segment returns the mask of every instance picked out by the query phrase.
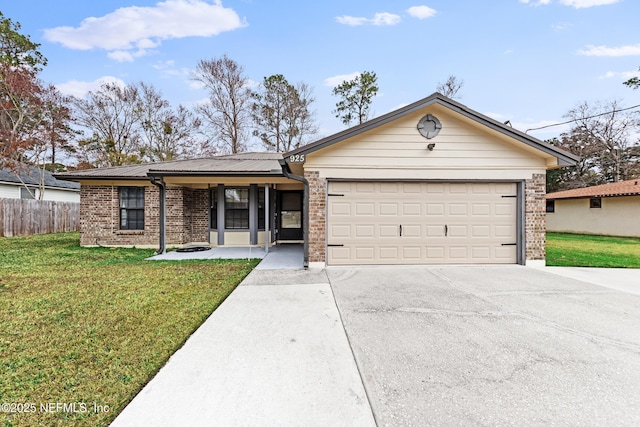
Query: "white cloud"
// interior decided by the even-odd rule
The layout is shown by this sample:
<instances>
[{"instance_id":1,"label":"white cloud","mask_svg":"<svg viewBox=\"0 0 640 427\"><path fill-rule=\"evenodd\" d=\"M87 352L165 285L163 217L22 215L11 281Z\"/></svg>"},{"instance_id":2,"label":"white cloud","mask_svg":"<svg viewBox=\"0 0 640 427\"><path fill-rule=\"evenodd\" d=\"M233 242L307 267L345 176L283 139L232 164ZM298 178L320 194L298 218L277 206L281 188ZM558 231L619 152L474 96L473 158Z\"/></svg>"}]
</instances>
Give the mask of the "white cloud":
<instances>
[{"instance_id":1,"label":"white cloud","mask_svg":"<svg viewBox=\"0 0 640 427\"><path fill-rule=\"evenodd\" d=\"M57 89L64 94L75 96L81 98L85 96L88 92L97 90L103 83L114 83L122 87L126 86L125 82L122 80L112 76L104 76L92 81L83 81L73 80L56 85Z\"/></svg>"},{"instance_id":2,"label":"white cloud","mask_svg":"<svg viewBox=\"0 0 640 427\"><path fill-rule=\"evenodd\" d=\"M577 54L587 56L602 56L609 57L632 56L640 55L640 44L635 45L631 45L615 47L599 46L588 45L586 49L577 50Z\"/></svg>"},{"instance_id":3,"label":"white cloud","mask_svg":"<svg viewBox=\"0 0 640 427\"><path fill-rule=\"evenodd\" d=\"M352 80L359 76L361 73L356 71L352 73L348 74L337 75L332 77L326 78L324 81L324 85L330 87L335 87L339 85L343 82L345 81Z\"/></svg>"},{"instance_id":4,"label":"white cloud","mask_svg":"<svg viewBox=\"0 0 640 427\"><path fill-rule=\"evenodd\" d=\"M210 37L225 31L230 31L247 25L236 13L233 9L223 7L220 0L209 1L205 0L167 0L152 7L143 7L133 6L121 8L101 17L90 17L83 20L78 27L63 26L45 30L44 36L47 41L59 43L70 49L80 50L103 49L108 51L111 58L120 61L131 61L136 57L148 54L151 49L159 47L162 40L190 37Z\"/></svg>"},{"instance_id":5,"label":"white cloud","mask_svg":"<svg viewBox=\"0 0 640 427\"><path fill-rule=\"evenodd\" d=\"M378 26L390 26L399 24L401 21L401 17L398 15L385 12L380 13L376 13L372 20L372 24Z\"/></svg>"},{"instance_id":6,"label":"white cloud","mask_svg":"<svg viewBox=\"0 0 640 427\"><path fill-rule=\"evenodd\" d=\"M401 21L401 16L394 14L385 12L375 13L374 18L356 17L344 15L345 16L339 16L335 18L338 23L351 26L359 26L368 24L378 26L391 26L399 24Z\"/></svg>"},{"instance_id":7,"label":"white cloud","mask_svg":"<svg viewBox=\"0 0 640 427\"><path fill-rule=\"evenodd\" d=\"M620 0L560 0L560 3L564 5L573 7L577 9L583 8L587 8L597 6L608 5L617 3Z\"/></svg>"},{"instance_id":8,"label":"white cloud","mask_svg":"<svg viewBox=\"0 0 640 427\"><path fill-rule=\"evenodd\" d=\"M560 22L555 24L554 24L551 26L553 30L558 31L563 31L568 29L572 27L574 25L573 24L565 22Z\"/></svg>"},{"instance_id":9,"label":"white cloud","mask_svg":"<svg viewBox=\"0 0 640 427\"><path fill-rule=\"evenodd\" d=\"M610 71L606 72L606 73L598 78L603 79L605 79L618 77L622 78L626 80L635 77L640 77L640 71L636 70L632 71L618 72Z\"/></svg>"},{"instance_id":10,"label":"white cloud","mask_svg":"<svg viewBox=\"0 0 640 427\"><path fill-rule=\"evenodd\" d=\"M559 0L558 2L563 5L573 7L576 9L593 7L596 6L608 5L617 3L621 0ZM533 6L547 5L551 3L551 0L518 0L524 4L529 4Z\"/></svg>"},{"instance_id":11,"label":"white cloud","mask_svg":"<svg viewBox=\"0 0 640 427\"><path fill-rule=\"evenodd\" d=\"M536 1L526 0L520 0L520 3L527 4L529 4L533 6L547 5L548 4L552 1L550 0L540 0Z\"/></svg>"},{"instance_id":12,"label":"white cloud","mask_svg":"<svg viewBox=\"0 0 640 427\"><path fill-rule=\"evenodd\" d=\"M406 12L413 17L420 19L425 19L434 16L437 12L436 10L424 5L416 6L410 7Z\"/></svg>"},{"instance_id":13,"label":"white cloud","mask_svg":"<svg viewBox=\"0 0 640 427\"><path fill-rule=\"evenodd\" d=\"M339 16L335 18L338 23L351 26L358 26L363 25L369 22L368 18L360 17L345 16L347 15L343 16Z\"/></svg>"}]
</instances>

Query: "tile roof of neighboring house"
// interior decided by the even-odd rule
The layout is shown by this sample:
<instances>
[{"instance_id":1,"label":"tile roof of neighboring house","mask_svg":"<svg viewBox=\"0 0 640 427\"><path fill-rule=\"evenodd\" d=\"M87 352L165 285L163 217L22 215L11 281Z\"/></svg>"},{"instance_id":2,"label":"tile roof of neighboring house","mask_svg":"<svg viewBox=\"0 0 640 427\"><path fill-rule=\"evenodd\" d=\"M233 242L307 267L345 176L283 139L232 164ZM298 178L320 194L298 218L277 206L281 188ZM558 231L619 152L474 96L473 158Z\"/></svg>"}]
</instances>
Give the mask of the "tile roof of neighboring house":
<instances>
[{"instance_id":1,"label":"tile roof of neighboring house","mask_svg":"<svg viewBox=\"0 0 640 427\"><path fill-rule=\"evenodd\" d=\"M30 186L36 186L40 185L41 179L41 173L43 173L44 183L45 188L55 188L73 190L79 190L81 186L77 183L61 180L56 178L53 174L46 170L43 171L37 167L25 165L18 165L15 170L7 167L0 168L0 182L4 182L15 183L21 185L26 184Z\"/></svg>"},{"instance_id":2,"label":"tile roof of neighboring house","mask_svg":"<svg viewBox=\"0 0 640 427\"><path fill-rule=\"evenodd\" d=\"M282 169L279 162L282 158L282 153L252 153L242 153L198 159L173 161L122 166L116 167L89 169L59 174L55 175L62 179L74 180L91 179L148 179L149 175L164 176L187 175L211 175L215 176L234 175L282 175Z\"/></svg>"},{"instance_id":3,"label":"tile roof of neighboring house","mask_svg":"<svg viewBox=\"0 0 640 427\"><path fill-rule=\"evenodd\" d=\"M640 195L640 179L633 179L619 182L569 190L557 192L547 194L546 197L549 200L576 198L605 197L625 196L634 195Z\"/></svg>"}]
</instances>

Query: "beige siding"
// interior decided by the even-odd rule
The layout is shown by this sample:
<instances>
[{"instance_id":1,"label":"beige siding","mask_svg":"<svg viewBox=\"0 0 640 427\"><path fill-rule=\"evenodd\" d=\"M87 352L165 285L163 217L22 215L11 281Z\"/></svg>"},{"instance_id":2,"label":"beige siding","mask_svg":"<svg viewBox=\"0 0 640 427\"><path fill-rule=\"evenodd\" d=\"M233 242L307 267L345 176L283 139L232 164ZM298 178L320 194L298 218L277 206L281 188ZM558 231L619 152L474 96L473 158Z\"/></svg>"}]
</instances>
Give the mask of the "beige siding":
<instances>
[{"instance_id":1,"label":"beige siding","mask_svg":"<svg viewBox=\"0 0 640 427\"><path fill-rule=\"evenodd\" d=\"M304 166L306 171L318 171L321 177L334 177L360 179L364 178L423 179L527 179L537 173L545 173L547 164L551 161L551 157L485 127L480 127L475 123L436 105L336 144L330 147L308 155ZM427 113L433 114L442 122L442 131L434 138L429 140L421 136L416 128L418 121ZM433 151L426 150L429 143L436 143Z\"/></svg>"},{"instance_id":2,"label":"beige siding","mask_svg":"<svg viewBox=\"0 0 640 427\"><path fill-rule=\"evenodd\" d=\"M628 196L624 197L612 197L602 198L602 208L589 208L589 199L560 199L555 201L555 213L547 213L547 231L553 231L592 234L617 236L640 237L640 196Z\"/></svg>"},{"instance_id":3,"label":"beige siding","mask_svg":"<svg viewBox=\"0 0 640 427\"><path fill-rule=\"evenodd\" d=\"M250 246L250 231L244 232L236 232L238 231L231 232L227 231L224 235L224 246Z\"/></svg>"}]
</instances>

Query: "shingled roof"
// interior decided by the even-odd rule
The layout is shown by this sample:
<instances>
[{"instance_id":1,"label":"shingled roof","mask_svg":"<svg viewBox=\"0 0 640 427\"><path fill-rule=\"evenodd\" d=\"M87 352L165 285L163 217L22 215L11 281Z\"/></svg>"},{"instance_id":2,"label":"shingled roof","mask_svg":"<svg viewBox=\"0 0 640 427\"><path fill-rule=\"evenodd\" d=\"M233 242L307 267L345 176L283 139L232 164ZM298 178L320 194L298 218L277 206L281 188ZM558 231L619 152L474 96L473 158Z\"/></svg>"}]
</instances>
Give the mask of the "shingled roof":
<instances>
[{"instance_id":1,"label":"shingled roof","mask_svg":"<svg viewBox=\"0 0 640 427\"><path fill-rule=\"evenodd\" d=\"M622 181L614 183L575 189L551 193L546 196L547 200L567 199L576 198L607 197L625 196L640 195L640 179L634 179L632 180Z\"/></svg>"},{"instance_id":2,"label":"shingled roof","mask_svg":"<svg viewBox=\"0 0 640 427\"><path fill-rule=\"evenodd\" d=\"M150 175L159 176L171 176L182 175L199 176L252 175L269 175L282 176L282 170L279 162L282 158L282 154L270 152L266 153L257 153L249 152L198 159L173 161L92 169L56 174L58 178L68 180L109 179L148 180Z\"/></svg>"},{"instance_id":3,"label":"shingled roof","mask_svg":"<svg viewBox=\"0 0 640 427\"><path fill-rule=\"evenodd\" d=\"M56 179L53 174L46 170L42 170L37 167L21 164L13 169L6 167L0 168L0 182L7 182L30 186L39 186L42 178L45 188L56 188L68 190L80 190L80 184Z\"/></svg>"}]
</instances>

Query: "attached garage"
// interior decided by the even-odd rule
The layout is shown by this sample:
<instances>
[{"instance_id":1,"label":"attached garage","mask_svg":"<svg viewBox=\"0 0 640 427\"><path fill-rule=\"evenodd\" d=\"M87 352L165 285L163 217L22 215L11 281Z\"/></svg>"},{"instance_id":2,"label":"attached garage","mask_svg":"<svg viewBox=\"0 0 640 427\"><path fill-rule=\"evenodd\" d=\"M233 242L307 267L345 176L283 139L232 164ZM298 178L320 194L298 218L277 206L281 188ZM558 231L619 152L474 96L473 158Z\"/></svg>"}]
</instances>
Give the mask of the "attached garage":
<instances>
[{"instance_id":1,"label":"attached garage","mask_svg":"<svg viewBox=\"0 0 640 427\"><path fill-rule=\"evenodd\" d=\"M307 215L305 222L310 266L397 264L543 264L545 256L545 179L547 170L575 164L575 156L436 93L426 98L288 153L284 157L288 171L305 182Z\"/></svg>"},{"instance_id":2,"label":"attached garage","mask_svg":"<svg viewBox=\"0 0 640 427\"><path fill-rule=\"evenodd\" d=\"M361 182L328 182L327 207L327 265L406 264L511 264L518 262L517 209L518 194L516 182Z\"/></svg>"}]
</instances>

